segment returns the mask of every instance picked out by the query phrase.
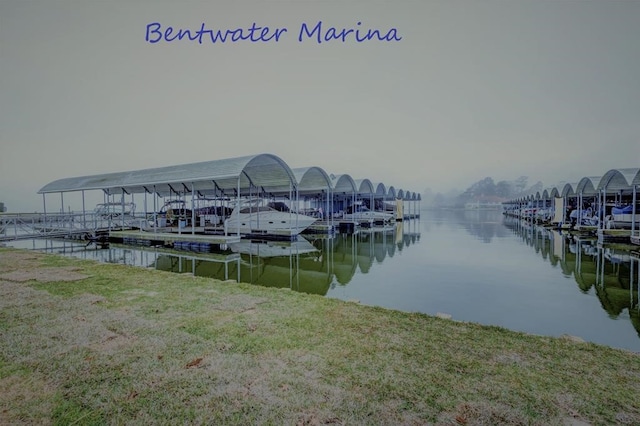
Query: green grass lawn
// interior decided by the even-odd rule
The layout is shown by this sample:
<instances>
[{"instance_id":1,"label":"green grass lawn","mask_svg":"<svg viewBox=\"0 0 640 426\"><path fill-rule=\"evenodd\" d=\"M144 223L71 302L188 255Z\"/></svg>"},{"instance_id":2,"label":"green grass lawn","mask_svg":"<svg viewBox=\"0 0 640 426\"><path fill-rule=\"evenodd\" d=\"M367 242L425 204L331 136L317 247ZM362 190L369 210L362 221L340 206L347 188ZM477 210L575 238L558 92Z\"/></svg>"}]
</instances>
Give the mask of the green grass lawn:
<instances>
[{"instance_id":1,"label":"green grass lawn","mask_svg":"<svg viewBox=\"0 0 640 426\"><path fill-rule=\"evenodd\" d=\"M99 263L17 250L0 249L0 424L332 424L514 424L640 424L640 355L571 339L527 335L503 329L378 308L289 291L124 266Z\"/></svg>"}]
</instances>

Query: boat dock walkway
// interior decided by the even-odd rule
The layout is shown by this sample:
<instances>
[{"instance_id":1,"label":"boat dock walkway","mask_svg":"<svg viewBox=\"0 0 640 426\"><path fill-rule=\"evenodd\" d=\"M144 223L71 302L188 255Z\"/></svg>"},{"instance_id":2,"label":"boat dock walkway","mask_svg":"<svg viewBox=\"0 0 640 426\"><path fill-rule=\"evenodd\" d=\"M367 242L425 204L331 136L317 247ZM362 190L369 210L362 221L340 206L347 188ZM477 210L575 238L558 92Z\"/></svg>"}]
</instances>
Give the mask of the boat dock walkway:
<instances>
[{"instance_id":1,"label":"boat dock walkway","mask_svg":"<svg viewBox=\"0 0 640 426\"><path fill-rule=\"evenodd\" d=\"M72 213L28 213L0 214L0 241L9 241L29 239L52 238L93 239L100 235L106 235L109 231L127 229L140 226L141 218L127 217L122 217L117 220L92 213Z\"/></svg>"}]
</instances>

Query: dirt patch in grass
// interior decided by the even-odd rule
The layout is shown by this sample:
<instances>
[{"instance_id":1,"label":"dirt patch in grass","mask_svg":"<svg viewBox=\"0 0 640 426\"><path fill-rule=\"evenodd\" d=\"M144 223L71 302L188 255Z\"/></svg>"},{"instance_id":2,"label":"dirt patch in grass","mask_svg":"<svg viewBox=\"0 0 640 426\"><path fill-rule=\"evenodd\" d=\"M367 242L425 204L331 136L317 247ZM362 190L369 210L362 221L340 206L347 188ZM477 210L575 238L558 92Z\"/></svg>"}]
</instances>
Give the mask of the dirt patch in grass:
<instances>
[{"instance_id":1,"label":"dirt patch in grass","mask_svg":"<svg viewBox=\"0 0 640 426\"><path fill-rule=\"evenodd\" d=\"M5 280L17 282L24 282L33 280L44 283L66 281L77 281L85 279L89 277L89 275L79 273L80 268L70 267L60 267L58 268L50 267L48 268L26 269L19 269L6 273L0 274L0 280Z\"/></svg>"},{"instance_id":2,"label":"dirt patch in grass","mask_svg":"<svg viewBox=\"0 0 640 426\"><path fill-rule=\"evenodd\" d=\"M20 269L30 269L41 264L39 260L41 258L38 254L24 251L3 251L0 257L0 272L5 272Z\"/></svg>"},{"instance_id":3,"label":"dirt patch in grass","mask_svg":"<svg viewBox=\"0 0 640 426\"><path fill-rule=\"evenodd\" d=\"M444 413L439 417L437 425L471 425L478 426L509 425L527 425L531 423L528 420L510 407L499 403L475 402L460 404L453 413Z\"/></svg>"},{"instance_id":4,"label":"dirt patch in grass","mask_svg":"<svg viewBox=\"0 0 640 426\"><path fill-rule=\"evenodd\" d=\"M0 406L0 425L11 425L29 423L43 425L51 424L50 415L52 407L52 403L55 393L55 386L36 374L25 376L20 373L0 378L0 401L4 402ZM17 407L21 407L21 410L10 410L6 407ZM26 423L25 419L30 419Z\"/></svg>"}]
</instances>

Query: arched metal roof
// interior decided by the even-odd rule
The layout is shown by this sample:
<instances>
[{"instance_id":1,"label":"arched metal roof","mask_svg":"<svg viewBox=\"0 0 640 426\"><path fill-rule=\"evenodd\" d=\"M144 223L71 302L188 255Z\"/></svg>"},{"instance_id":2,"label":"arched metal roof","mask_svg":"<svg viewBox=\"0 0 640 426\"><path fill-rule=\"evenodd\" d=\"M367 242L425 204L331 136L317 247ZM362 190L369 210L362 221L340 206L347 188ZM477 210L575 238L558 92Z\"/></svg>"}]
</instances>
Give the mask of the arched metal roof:
<instances>
[{"instance_id":1,"label":"arched metal roof","mask_svg":"<svg viewBox=\"0 0 640 426\"><path fill-rule=\"evenodd\" d=\"M343 174L341 175L330 175L331 179L332 187L333 191L339 193L346 193L351 194L357 191L357 186L355 182L351 176L347 174Z\"/></svg>"},{"instance_id":2,"label":"arched metal roof","mask_svg":"<svg viewBox=\"0 0 640 426\"><path fill-rule=\"evenodd\" d=\"M367 195L374 194L375 192L374 186L370 180L365 178L366 179L359 179L355 180L356 185L358 189L359 190L357 190L360 195Z\"/></svg>"},{"instance_id":3,"label":"arched metal roof","mask_svg":"<svg viewBox=\"0 0 640 426\"><path fill-rule=\"evenodd\" d=\"M560 193L562 197L567 196L575 196L576 194L575 189L577 185L577 183L566 183L563 187Z\"/></svg>"},{"instance_id":4,"label":"arched metal roof","mask_svg":"<svg viewBox=\"0 0 640 426\"><path fill-rule=\"evenodd\" d=\"M328 191L331 187L331 179L327 173L320 167L312 166L314 167L295 168L293 171L298 187L299 193L320 193L324 191Z\"/></svg>"},{"instance_id":5,"label":"arched metal roof","mask_svg":"<svg viewBox=\"0 0 640 426\"><path fill-rule=\"evenodd\" d=\"M631 186L640 186L640 168L638 168L636 173L634 177L631 181Z\"/></svg>"},{"instance_id":6,"label":"arched metal roof","mask_svg":"<svg viewBox=\"0 0 640 426\"><path fill-rule=\"evenodd\" d=\"M397 198L402 199L404 199L404 191L401 189L399 189L396 193Z\"/></svg>"},{"instance_id":7,"label":"arched metal roof","mask_svg":"<svg viewBox=\"0 0 640 426\"><path fill-rule=\"evenodd\" d=\"M381 197L386 197L387 193L387 191L385 185L381 182L376 185L374 185L376 189L375 190L375 195Z\"/></svg>"},{"instance_id":8,"label":"arched metal roof","mask_svg":"<svg viewBox=\"0 0 640 426\"><path fill-rule=\"evenodd\" d=\"M548 188L543 191L542 198L545 200L549 200L554 198L555 197L559 197L559 191L557 187L550 187L552 188Z\"/></svg>"},{"instance_id":9,"label":"arched metal roof","mask_svg":"<svg viewBox=\"0 0 640 426\"><path fill-rule=\"evenodd\" d=\"M612 191L631 190L633 182L640 182L640 176L639 178L640 169L636 168L628 168L626 169L613 169L608 171L601 179L597 187L598 191L603 189Z\"/></svg>"},{"instance_id":10,"label":"arched metal roof","mask_svg":"<svg viewBox=\"0 0 640 426\"><path fill-rule=\"evenodd\" d=\"M256 155L172 166L62 179L46 184L39 192L43 194L50 193L90 190L103 190L108 193L131 193L156 192L162 195L174 192L191 192L192 186L195 191L205 194L225 192L228 194L237 192L238 182L242 193L248 192L252 185L267 192L271 189L295 185L295 177L288 165L280 158L271 154L260 154Z\"/></svg>"},{"instance_id":11,"label":"arched metal roof","mask_svg":"<svg viewBox=\"0 0 640 426\"><path fill-rule=\"evenodd\" d=\"M541 197L543 200L547 200L550 199L550 193L551 189L547 188L545 188L542 193Z\"/></svg>"},{"instance_id":12,"label":"arched metal roof","mask_svg":"<svg viewBox=\"0 0 640 426\"><path fill-rule=\"evenodd\" d=\"M394 187L395 186L389 186L389 187L387 190L387 194L389 198L394 199L396 198L396 191Z\"/></svg>"},{"instance_id":13,"label":"arched metal roof","mask_svg":"<svg viewBox=\"0 0 640 426\"><path fill-rule=\"evenodd\" d=\"M598 184L602 178L601 176L594 176L592 177L583 177L578 183L575 189L576 194L581 194L589 196L597 194L598 192L597 188Z\"/></svg>"}]
</instances>

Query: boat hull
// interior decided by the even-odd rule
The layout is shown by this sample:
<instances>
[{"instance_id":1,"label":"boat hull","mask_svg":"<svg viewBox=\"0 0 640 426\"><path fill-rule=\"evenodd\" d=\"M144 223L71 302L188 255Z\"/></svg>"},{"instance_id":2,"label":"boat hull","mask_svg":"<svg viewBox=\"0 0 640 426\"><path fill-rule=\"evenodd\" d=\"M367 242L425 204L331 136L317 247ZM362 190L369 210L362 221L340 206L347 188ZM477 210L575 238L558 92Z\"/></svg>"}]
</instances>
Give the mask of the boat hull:
<instances>
[{"instance_id":1,"label":"boat hull","mask_svg":"<svg viewBox=\"0 0 640 426\"><path fill-rule=\"evenodd\" d=\"M285 236L294 236L299 234L313 224L317 219L308 216L284 212L272 211L267 212L251 213L233 213L224 223L225 232L228 234L239 233L245 235L262 235Z\"/></svg>"},{"instance_id":2,"label":"boat hull","mask_svg":"<svg viewBox=\"0 0 640 426\"><path fill-rule=\"evenodd\" d=\"M344 219L349 220L362 221L385 222L390 222L394 220L394 215L380 212L357 212L355 213L348 213L343 216Z\"/></svg>"}]
</instances>

